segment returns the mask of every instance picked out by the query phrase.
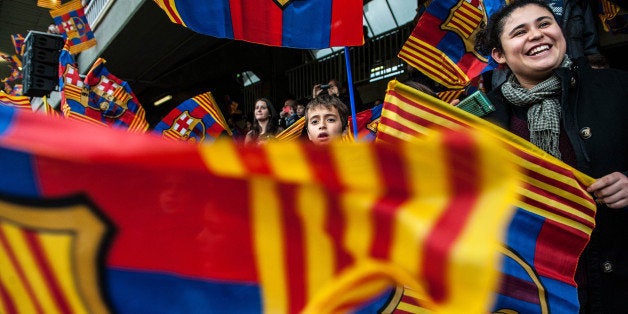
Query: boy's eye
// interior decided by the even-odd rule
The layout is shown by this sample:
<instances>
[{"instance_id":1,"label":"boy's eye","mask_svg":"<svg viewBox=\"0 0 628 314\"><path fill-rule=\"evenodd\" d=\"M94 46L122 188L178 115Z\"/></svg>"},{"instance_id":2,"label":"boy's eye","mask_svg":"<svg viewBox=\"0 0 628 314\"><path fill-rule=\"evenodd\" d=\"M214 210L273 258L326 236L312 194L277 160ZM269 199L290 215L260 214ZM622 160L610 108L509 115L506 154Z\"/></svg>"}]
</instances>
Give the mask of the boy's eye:
<instances>
[{"instance_id":1,"label":"boy's eye","mask_svg":"<svg viewBox=\"0 0 628 314\"><path fill-rule=\"evenodd\" d=\"M328 118L327 121L330 122L334 122L337 120L334 118Z\"/></svg>"}]
</instances>

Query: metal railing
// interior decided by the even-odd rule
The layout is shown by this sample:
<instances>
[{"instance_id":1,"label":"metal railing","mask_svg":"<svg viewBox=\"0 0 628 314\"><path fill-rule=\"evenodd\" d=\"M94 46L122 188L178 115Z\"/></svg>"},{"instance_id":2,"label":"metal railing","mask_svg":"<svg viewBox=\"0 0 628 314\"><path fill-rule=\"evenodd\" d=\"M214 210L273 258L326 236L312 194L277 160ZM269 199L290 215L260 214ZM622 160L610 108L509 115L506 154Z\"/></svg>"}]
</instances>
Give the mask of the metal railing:
<instances>
[{"instance_id":1,"label":"metal railing","mask_svg":"<svg viewBox=\"0 0 628 314\"><path fill-rule=\"evenodd\" d=\"M90 0L86 7L84 11L88 21L91 29L95 30L102 19L106 14L106 13L116 0Z\"/></svg>"},{"instance_id":2,"label":"metal railing","mask_svg":"<svg viewBox=\"0 0 628 314\"><path fill-rule=\"evenodd\" d=\"M397 55L403 45L412 32L414 25L407 24L397 29L383 34L367 41L363 46L349 48L354 85L361 86L390 75L394 71L403 72L405 64ZM312 61L287 71L286 75L289 82L289 91L298 98L311 96L312 88L316 83L325 83L334 78L346 82L347 78L346 71L344 52L340 51L320 59Z\"/></svg>"}]
</instances>

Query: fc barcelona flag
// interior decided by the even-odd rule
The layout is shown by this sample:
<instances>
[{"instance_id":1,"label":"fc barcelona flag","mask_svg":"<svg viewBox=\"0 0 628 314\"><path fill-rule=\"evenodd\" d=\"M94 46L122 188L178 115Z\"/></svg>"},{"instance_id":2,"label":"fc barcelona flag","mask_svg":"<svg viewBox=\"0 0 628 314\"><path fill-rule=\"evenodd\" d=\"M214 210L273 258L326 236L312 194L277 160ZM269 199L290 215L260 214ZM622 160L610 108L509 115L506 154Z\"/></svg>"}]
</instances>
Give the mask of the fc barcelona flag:
<instances>
[{"instance_id":1,"label":"fc barcelona flag","mask_svg":"<svg viewBox=\"0 0 628 314\"><path fill-rule=\"evenodd\" d=\"M213 141L223 134L231 136L232 134L211 92L206 92L185 101L179 105L169 113L155 126L154 131L161 133L163 137L172 139L192 142L196 143L204 141Z\"/></svg>"},{"instance_id":2,"label":"fc barcelona flag","mask_svg":"<svg viewBox=\"0 0 628 314\"><path fill-rule=\"evenodd\" d=\"M362 12L363 0L258 0L254 1L240 0L154 0L166 13L172 22L186 27L196 32L215 37L240 40L267 45L309 49L318 49L336 46L357 46L363 44Z\"/></svg>"},{"instance_id":3,"label":"fc barcelona flag","mask_svg":"<svg viewBox=\"0 0 628 314\"><path fill-rule=\"evenodd\" d=\"M0 106L0 290L0 313L329 313L374 313L389 306L391 284L409 286L431 309L445 313L484 313L497 283L498 246L513 212L509 206L520 183L519 169L506 159L505 151L499 144L472 132L435 134L421 142L379 146L373 143L334 143L324 148L296 141L274 142L255 147L239 145L229 140L193 145L148 134L129 133L115 128L104 128L67 119L60 119Z\"/></svg>"},{"instance_id":4,"label":"fc barcelona flag","mask_svg":"<svg viewBox=\"0 0 628 314\"><path fill-rule=\"evenodd\" d=\"M96 45L96 40L86 17L84 13L84 9L81 0L73 0L63 4L57 8L50 11L50 14L54 20L54 22L59 31L63 36L67 43L70 53L75 54L87 49Z\"/></svg>"},{"instance_id":5,"label":"fc barcelona flag","mask_svg":"<svg viewBox=\"0 0 628 314\"><path fill-rule=\"evenodd\" d=\"M352 117L349 117L349 122L347 126L347 131L342 140L351 142L355 141L360 142L371 142L375 141L378 125L380 119L382 108L382 104L381 104L360 112L356 114L357 127L358 133L358 139L354 138L353 130L354 130Z\"/></svg>"},{"instance_id":6,"label":"fc barcelona flag","mask_svg":"<svg viewBox=\"0 0 628 314\"><path fill-rule=\"evenodd\" d=\"M16 35L11 35L11 39L15 49L17 55L23 55L24 42L24 38L22 34L14 34Z\"/></svg>"},{"instance_id":7,"label":"fc barcelona flag","mask_svg":"<svg viewBox=\"0 0 628 314\"><path fill-rule=\"evenodd\" d=\"M508 236L502 246L503 262L501 270L500 288L496 290L496 299L492 313L578 313L579 307L576 283L574 279L578 257L588 242L595 223L595 203L585 187L593 183L593 179L572 168L519 137L473 115L397 82L393 80L389 85L382 113L377 140L395 144L416 139L446 129L461 131L478 131L503 143L509 148L511 160L522 167L523 183L518 192L519 196L514 205L516 213L508 228Z\"/></svg>"},{"instance_id":8,"label":"fc barcelona flag","mask_svg":"<svg viewBox=\"0 0 628 314\"><path fill-rule=\"evenodd\" d=\"M474 36L483 23L487 22L488 17L502 6L504 0L440 0L431 2L426 12L422 14L415 28L397 56L435 81L451 89L463 89L471 79L494 66L493 62L489 63L489 57L482 55L474 49Z\"/></svg>"},{"instance_id":9,"label":"fc barcelona flag","mask_svg":"<svg viewBox=\"0 0 628 314\"><path fill-rule=\"evenodd\" d=\"M98 58L86 76L82 77L76 64L66 45L62 50L59 59L59 87L61 95L61 107L64 114L67 118L78 120L94 124L119 127L134 131L143 132L148 129L148 123L145 118L145 112L128 83L119 79L108 71L104 65L105 59Z\"/></svg>"},{"instance_id":10,"label":"fc barcelona flag","mask_svg":"<svg viewBox=\"0 0 628 314\"><path fill-rule=\"evenodd\" d=\"M3 91L0 91L0 105L7 106L17 107L18 108L32 110L30 101L30 97L18 95L8 94Z\"/></svg>"}]
</instances>

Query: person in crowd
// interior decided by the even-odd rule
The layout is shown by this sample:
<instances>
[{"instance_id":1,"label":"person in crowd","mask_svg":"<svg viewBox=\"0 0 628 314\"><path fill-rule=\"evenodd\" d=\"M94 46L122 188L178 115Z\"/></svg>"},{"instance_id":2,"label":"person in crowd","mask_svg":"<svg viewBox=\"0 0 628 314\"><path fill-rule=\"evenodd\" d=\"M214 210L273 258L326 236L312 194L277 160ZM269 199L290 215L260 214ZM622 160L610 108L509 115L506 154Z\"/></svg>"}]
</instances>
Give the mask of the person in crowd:
<instances>
[{"instance_id":1,"label":"person in crowd","mask_svg":"<svg viewBox=\"0 0 628 314\"><path fill-rule=\"evenodd\" d=\"M288 128L289 127L295 122L299 119L298 118L296 111L297 107L297 101L291 98L289 98L284 102L284 106L282 111L280 115L280 126L284 128Z\"/></svg>"},{"instance_id":2,"label":"person in crowd","mask_svg":"<svg viewBox=\"0 0 628 314\"><path fill-rule=\"evenodd\" d=\"M257 144L262 144L275 137L276 133L277 134L284 130L277 123L278 119L276 111L271 102L265 98L260 98L255 102L254 113L254 121L251 130L246 135L244 145Z\"/></svg>"},{"instance_id":3,"label":"person in crowd","mask_svg":"<svg viewBox=\"0 0 628 314\"><path fill-rule=\"evenodd\" d=\"M349 115L347 106L338 98L330 95L322 94L309 102L305 110L306 121L305 121L307 133L309 140L316 145L326 145L339 138L346 132L347 128Z\"/></svg>"},{"instance_id":4,"label":"person in crowd","mask_svg":"<svg viewBox=\"0 0 628 314\"><path fill-rule=\"evenodd\" d=\"M596 179L587 189L597 201L596 225L589 243L580 258L576 277L582 313L621 313L628 307L628 131L624 123L628 115L628 72L612 69L593 69L585 62L575 62L566 54L567 43L560 26L551 9L543 0L518 0L511 3L492 15L484 30L476 38L476 44L482 53L489 53L500 64L508 67L511 72L504 83L489 93L489 98L497 110L484 118L528 140L555 157Z\"/></svg>"},{"instance_id":5,"label":"person in crowd","mask_svg":"<svg viewBox=\"0 0 628 314\"><path fill-rule=\"evenodd\" d=\"M605 58L600 52L598 48L598 38L593 11L588 0L544 0L552 10L557 21L562 30L565 37L567 45L566 52L573 61L584 58L577 62L589 62L591 66L596 68L607 67L608 63ZM504 82L509 73L507 68L500 67L492 71L485 72L484 76L488 90L499 85Z\"/></svg>"},{"instance_id":6,"label":"person in crowd","mask_svg":"<svg viewBox=\"0 0 628 314\"><path fill-rule=\"evenodd\" d=\"M346 86L336 79L330 79L327 84L317 84L313 86L312 99L326 91L330 95L337 97L348 107L351 105L350 95ZM367 108L363 108L363 103L357 91L354 91L355 108L358 112Z\"/></svg>"},{"instance_id":7,"label":"person in crowd","mask_svg":"<svg viewBox=\"0 0 628 314\"><path fill-rule=\"evenodd\" d=\"M296 110L297 120L305 116L305 111L308 101L308 99L304 98L298 100L296 106Z\"/></svg>"}]
</instances>

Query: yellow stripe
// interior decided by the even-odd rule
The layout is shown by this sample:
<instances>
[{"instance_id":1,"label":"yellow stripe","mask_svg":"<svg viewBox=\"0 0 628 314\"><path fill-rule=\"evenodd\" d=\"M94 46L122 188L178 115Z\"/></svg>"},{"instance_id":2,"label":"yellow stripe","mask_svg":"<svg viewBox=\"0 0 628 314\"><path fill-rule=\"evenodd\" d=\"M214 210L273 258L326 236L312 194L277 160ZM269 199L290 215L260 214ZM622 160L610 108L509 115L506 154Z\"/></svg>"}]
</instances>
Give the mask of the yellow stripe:
<instances>
[{"instance_id":1,"label":"yellow stripe","mask_svg":"<svg viewBox=\"0 0 628 314\"><path fill-rule=\"evenodd\" d=\"M10 287L7 291L11 300L12 300L16 307L18 313L37 313L33 302L30 298L23 281L18 277L18 273L13 264L9 258L9 254L6 248L0 244L0 270L0 284L6 287ZM8 226L0 220L0 232L3 232ZM13 244L9 241L9 245Z\"/></svg>"},{"instance_id":2,"label":"yellow stripe","mask_svg":"<svg viewBox=\"0 0 628 314\"><path fill-rule=\"evenodd\" d=\"M311 299L317 291L327 283L329 278L333 278L335 267L332 240L326 229L325 221L328 214L328 209L326 205L327 195L326 191L319 186L311 185L307 185L299 188L297 195L297 202L298 214L304 224L304 248L306 252L305 260L306 264L306 295L307 299Z\"/></svg>"},{"instance_id":3,"label":"yellow stripe","mask_svg":"<svg viewBox=\"0 0 628 314\"><path fill-rule=\"evenodd\" d=\"M460 303L447 302L451 309L445 307L443 313L452 313L456 309L463 309L468 306L470 313L485 311L485 304L490 304L492 294L497 289L500 256L496 253L505 239L505 232L514 212L512 205L517 201L518 197L517 191L521 183L521 173L514 163L508 162L496 164L495 160L507 160L508 152L495 142L489 142L487 138L472 132L476 145L476 153L478 164L472 165L478 169L478 177L467 179L476 182L478 193L478 199L470 214L462 232L457 239L449 256L454 260L460 258L464 263L450 262L448 269L447 283L450 288L451 298L456 300ZM481 299L470 294L465 282L475 282L478 295L486 299Z\"/></svg>"},{"instance_id":4,"label":"yellow stripe","mask_svg":"<svg viewBox=\"0 0 628 314\"><path fill-rule=\"evenodd\" d=\"M235 146L230 140L220 140L220 139L209 145L201 145L199 149L201 156L210 172L230 177L237 177L239 178L244 177L247 171ZM220 154L216 154L215 152L220 152Z\"/></svg>"},{"instance_id":5,"label":"yellow stripe","mask_svg":"<svg viewBox=\"0 0 628 314\"><path fill-rule=\"evenodd\" d=\"M294 182L306 183L312 181L312 176L308 159L302 151L302 145L298 142L291 142L279 143L273 142L263 146L266 150L267 156L274 175L276 179Z\"/></svg>"},{"instance_id":6,"label":"yellow stripe","mask_svg":"<svg viewBox=\"0 0 628 314\"><path fill-rule=\"evenodd\" d=\"M433 227L436 217L440 216L444 207L451 196L450 185L445 175L449 170L449 166L441 161L446 160L441 145L434 145L441 139L435 136L424 142L432 144L421 145L422 149L418 152L413 145L403 144L403 154L408 166L407 172L410 191L413 197L401 207L395 220L391 256L395 261L413 273L419 274L423 266L421 262L423 261L424 243L425 236ZM412 251L407 249L413 247Z\"/></svg>"},{"instance_id":7,"label":"yellow stripe","mask_svg":"<svg viewBox=\"0 0 628 314\"><path fill-rule=\"evenodd\" d=\"M543 196L538 196L542 199L542 203L547 203L548 205L552 205L559 208L568 213L585 219L591 222L594 222L594 218L595 208L591 203L582 198L578 196L556 187L529 177L524 177L523 180L551 194L557 195L564 199L572 201L589 210L588 214L579 210L575 209L570 206L566 206L560 203L556 203L556 202Z\"/></svg>"},{"instance_id":8,"label":"yellow stripe","mask_svg":"<svg viewBox=\"0 0 628 314\"><path fill-rule=\"evenodd\" d=\"M45 252L46 258L50 264L53 270L53 274L56 276L57 282L60 286L63 293L63 297L68 303L71 313L87 313L87 309L83 304L76 288L77 286L73 265L72 252L74 241L73 237L67 233L58 234L48 233L39 236Z\"/></svg>"},{"instance_id":9,"label":"yellow stripe","mask_svg":"<svg viewBox=\"0 0 628 314\"><path fill-rule=\"evenodd\" d=\"M264 312L273 313L285 313L289 306L289 295L285 261L285 250L283 246L285 235L282 222L281 201L273 181L265 178L255 177L250 180L253 228L253 235L256 254L257 267L260 278L262 298L262 303L264 307Z\"/></svg>"},{"instance_id":10,"label":"yellow stripe","mask_svg":"<svg viewBox=\"0 0 628 314\"><path fill-rule=\"evenodd\" d=\"M50 15L53 17L61 16L62 15L72 11L78 10L82 8L83 8L81 1L82 0L74 0L60 6L59 8L52 10L50 10Z\"/></svg>"},{"instance_id":11,"label":"yellow stripe","mask_svg":"<svg viewBox=\"0 0 628 314\"><path fill-rule=\"evenodd\" d=\"M413 47L419 51L417 52L407 49L402 49L399 55L404 59L408 59L413 63L427 70L425 74L428 75L432 75L438 73L440 77L447 79L447 81L451 81L457 77L458 72L453 68L453 63L449 60L444 60L449 58L439 51L433 51L429 49L425 49L425 46L418 46L411 42L405 44L410 47ZM432 61L434 59L447 62Z\"/></svg>"},{"instance_id":12,"label":"yellow stripe","mask_svg":"<svg viewBox=\"0 0 628 314\"><path fill-rule=\"evenodd\" d=\"M221 111L217 106L216 102L210 91L206 93L202 94L195 97L193 99L212 116L217 123L222 126L225 131L230 135L233 135Z\"/></svg>"},{"instance_id":13,"label":"yellow stripe","mask_svg":"<svg viewBox=\"0 0 628 314\"><path fill-rule=\"evenodd\" d=\"M416 314L424 314L433 313L433 311L410 304L402 302L401 301L397 307L398 310L401 310Z\"/></svg>"},{"instance_id":14,"label":"yellow stripe","mask_svg":"<svg viewBox=\"0 0 628 314\"><path fill-rule=\"evenodd\" d=\"M59 313L60 311L53 299L52 294L45 282L44 277L39 267L38 267L32 252L27 243L21 229L13 225L5 224L2 228L9 242L12 246L16 256L18 264L20 265L26 278L27 283L33 290L34 296L39 303L47 313Z\"/></svg>"},{"instance_id":15,"label":"yellow stripe","mask_svg":"<svg viewBox=\"0 0 628 314\"><path fill-rule=\"evenodd\" d=\"M583 224L570 219L564 216L559 215L553 212L545 210L524 202L525 201L518 201L517 205L521 208L546 218L581 231L587 234L591 234L592 229ZM549 200L539 196L525 189L521 189L519 193L534 199L543 199L549 202ZM588 217L587 221L593 219L593 217ZM563 206L562 210L567 211Z\"/></svg>"}]
</instances>

